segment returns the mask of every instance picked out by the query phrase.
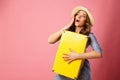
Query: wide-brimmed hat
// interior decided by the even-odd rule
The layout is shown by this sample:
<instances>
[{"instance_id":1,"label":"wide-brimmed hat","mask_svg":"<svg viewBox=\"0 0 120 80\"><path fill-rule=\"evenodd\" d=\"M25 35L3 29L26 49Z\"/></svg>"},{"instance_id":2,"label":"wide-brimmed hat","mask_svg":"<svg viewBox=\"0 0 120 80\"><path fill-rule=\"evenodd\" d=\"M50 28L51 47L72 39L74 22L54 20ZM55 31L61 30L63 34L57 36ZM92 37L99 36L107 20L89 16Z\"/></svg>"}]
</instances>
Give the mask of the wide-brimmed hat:
<instances>
[{"instance_id":1,"label":"wide-brimmed hat","mask_svg":"<svg viewBox=\"0 0 120 80\"><path fill-rule=\"evenodd\" d=\"M78 11L82 10L86 12L90 21L90 25L93 26L94 22L94 20L90 12L90 10L82 6L78 6L74 8L72 12L72 16L76 16L75 15Z\"/></svg>"}]
</instances>

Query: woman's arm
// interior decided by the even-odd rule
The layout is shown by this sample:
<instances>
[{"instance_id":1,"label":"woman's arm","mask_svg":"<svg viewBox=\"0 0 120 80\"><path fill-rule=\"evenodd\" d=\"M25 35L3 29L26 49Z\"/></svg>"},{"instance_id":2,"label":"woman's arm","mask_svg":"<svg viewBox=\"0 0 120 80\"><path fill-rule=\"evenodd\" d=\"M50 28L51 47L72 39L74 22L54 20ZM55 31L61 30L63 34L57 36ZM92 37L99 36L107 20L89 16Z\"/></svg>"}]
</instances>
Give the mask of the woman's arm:
<instances>
[{"instance_id":1,"label":"woman's arm","mask_svg":"<svg viewBox=\"0 0 120 80\"><path fill-rule=\"evenodd\" d=\"M62 34L63 31L64 33L64 31L69 29L69 27L73 24L74 20L74 17L72 17L72 18L69 24L68 24L60 30L50 35L48 39L48 43L52 44L58 41L60 38Z\"/></svg>"},{"instance_id":2,"label":"woman's arm","mask_svg":"<svg viewBox=\"0 0 120 80\"><path fill-rule=\"evenodd\" d=\"M82 54L74 52L76 51L70 50L70 54L65 53L63 56L63 57L66 62L67 60L69 64L70 63L75 60L82 59L90 59L101 58L102 57L102 53L100 53L96 51L93 51L95 50Z\"/></svg>"},{"instance_id":3,"label":"woman's arm","mask_svg":"<svg viewBox=\"0 0 120 80\"><path fill-rule=\"evenodd\" d=\"M83 54L79 54L74 51L70 49L70 54L64 54L63 57L65 61L68 61L68 63L72 62L73 60L82 59L90 59L101 58L102 56L102 50L96 38L93 33L90 33L89 38L90 36L91 42L90 44L93 50L89 52L87 52Z\"/></svg>"},{"instance_id":4,"label":"woman's arm","mask_svg":"<svg viewBox=\"0 0 120 80\"><path fill-rule=\"evenodd\" d=\"M89 34L90 40L90 46L91 46L93 50L83 55L83 58L91 59L96 58L101 58L102 56L102 50L96 38L93 33L91 33Z\"/></svg>"},{"instance_id":5,"label":"woman's arm","mask_svg":"<svg viewBox=\"0 0 120 80\"><path fill-rule=\"evenodd\" d=\"M92 50L94 51L91 51L81 55L79 55L79 58L86 59L90 59L101 58L102 57L102 53L100 53L96 51Z\"/></svg>"},{"instance_id":6,"label":"woman's arm","mask_svg":"<svg viewBox=\"0 0 120 80\"><path fill-rule=\"evenodd\" d=\"M56 42L60 39L61 36L63 31L65 30L62 29L54 33L49 36L48 41L51 45L52 44Z\"/></svg>"}]
</instances>

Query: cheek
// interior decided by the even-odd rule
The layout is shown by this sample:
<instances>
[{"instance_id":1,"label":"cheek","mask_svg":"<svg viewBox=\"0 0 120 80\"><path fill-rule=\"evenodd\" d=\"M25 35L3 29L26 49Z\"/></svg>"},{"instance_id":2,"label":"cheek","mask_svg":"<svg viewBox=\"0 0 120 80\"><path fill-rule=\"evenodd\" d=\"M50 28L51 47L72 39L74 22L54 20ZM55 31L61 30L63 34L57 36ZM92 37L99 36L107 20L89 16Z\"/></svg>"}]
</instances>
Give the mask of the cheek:
<instances>
[{"instance_id":1,"label":"cheek","mask_svg":"<svg viewBox=\"0 0 120 80\"><path fill-rule=\"evenodd\" d=\"M86 20L81 20L81 24L85 24L86 22Z\"/></svg>"},{"instance_id":2,"label":"cheek","mask_svg":"<svg viewBox=\"0 0 120 80\"><path fill-rule=\"evenodd\" d=\"M82 17L81 22L85 24L86 23L86 19L84 17L83 19Z\"/></svg>"}]
</instances>

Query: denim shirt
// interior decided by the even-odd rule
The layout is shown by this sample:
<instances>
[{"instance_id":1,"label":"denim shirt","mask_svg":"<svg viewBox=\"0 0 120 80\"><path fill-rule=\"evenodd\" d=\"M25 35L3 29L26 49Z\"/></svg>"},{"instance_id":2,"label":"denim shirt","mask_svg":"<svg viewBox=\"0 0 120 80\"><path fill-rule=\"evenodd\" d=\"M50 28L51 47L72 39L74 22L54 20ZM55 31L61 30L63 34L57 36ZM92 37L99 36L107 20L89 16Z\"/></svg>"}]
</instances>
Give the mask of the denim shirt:
<instances>
[{"instance_id":1,"label":"denim shirt","mask_svg":"<svg viewBox=\"0 0 120 80\"><path fill-rule=\"evenodd\" d=\"M90 45L94 51L96 51L100 53L102 53L102 50L94 34L92 33L89 34L90 41Z\"/></svg>"},{"instance_id":2,"label":"denim shirt","mask_svg":"<svg viewBox=\"0 0 120 80\"><path fill-rule=\"evenodd\" d=\"M91 75L90 65L88 60L86 58L85 60L82 70L81 68L81 73L79 75L77 80L92 80ZM90 43L88 43L87 47L90 46L91 46L93 50L100 53L101 54L102 54L102 50L94 34L95 33L90 33L88 37L89 37L90 41ZM71 79L61 75L58 74L56 75L54 80L71 80Z\"/></svg>"},{"instance_id":3,"label":"denim shirt","mask_svg":"<svg viewBox=\"0 0 120 80\"><path fill-rule=\"evenodd\" d=\"M77 80L92 80L91 75L90 65L88 60L86 58L84 64L84 65L81 71L81 74L79 75ZM94 34L92 33L90 33L89 36L90 42L87 47L90 46L91 46L93 50L100 53L101 55L103 51L102 50L102 49L99 44Z\"/></svg>"}]
</instances>

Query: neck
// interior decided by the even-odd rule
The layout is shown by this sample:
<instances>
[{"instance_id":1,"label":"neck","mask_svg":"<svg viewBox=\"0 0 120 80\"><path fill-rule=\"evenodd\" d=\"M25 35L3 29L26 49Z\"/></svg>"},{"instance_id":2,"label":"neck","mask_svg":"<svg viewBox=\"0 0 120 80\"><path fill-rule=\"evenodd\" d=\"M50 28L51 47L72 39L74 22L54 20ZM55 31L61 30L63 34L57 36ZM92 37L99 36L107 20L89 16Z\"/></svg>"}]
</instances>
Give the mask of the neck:
<instances>
[{"instance_id":1,"label":"neck","mask_svg":"<svg viewBox=\"0 0 120 80\"><path fill-rule=\"evenodd\" d=\"M82 29L84 27L76 27L75 30L76 33L79 33Z\"/></svg>"}]
</instances>

